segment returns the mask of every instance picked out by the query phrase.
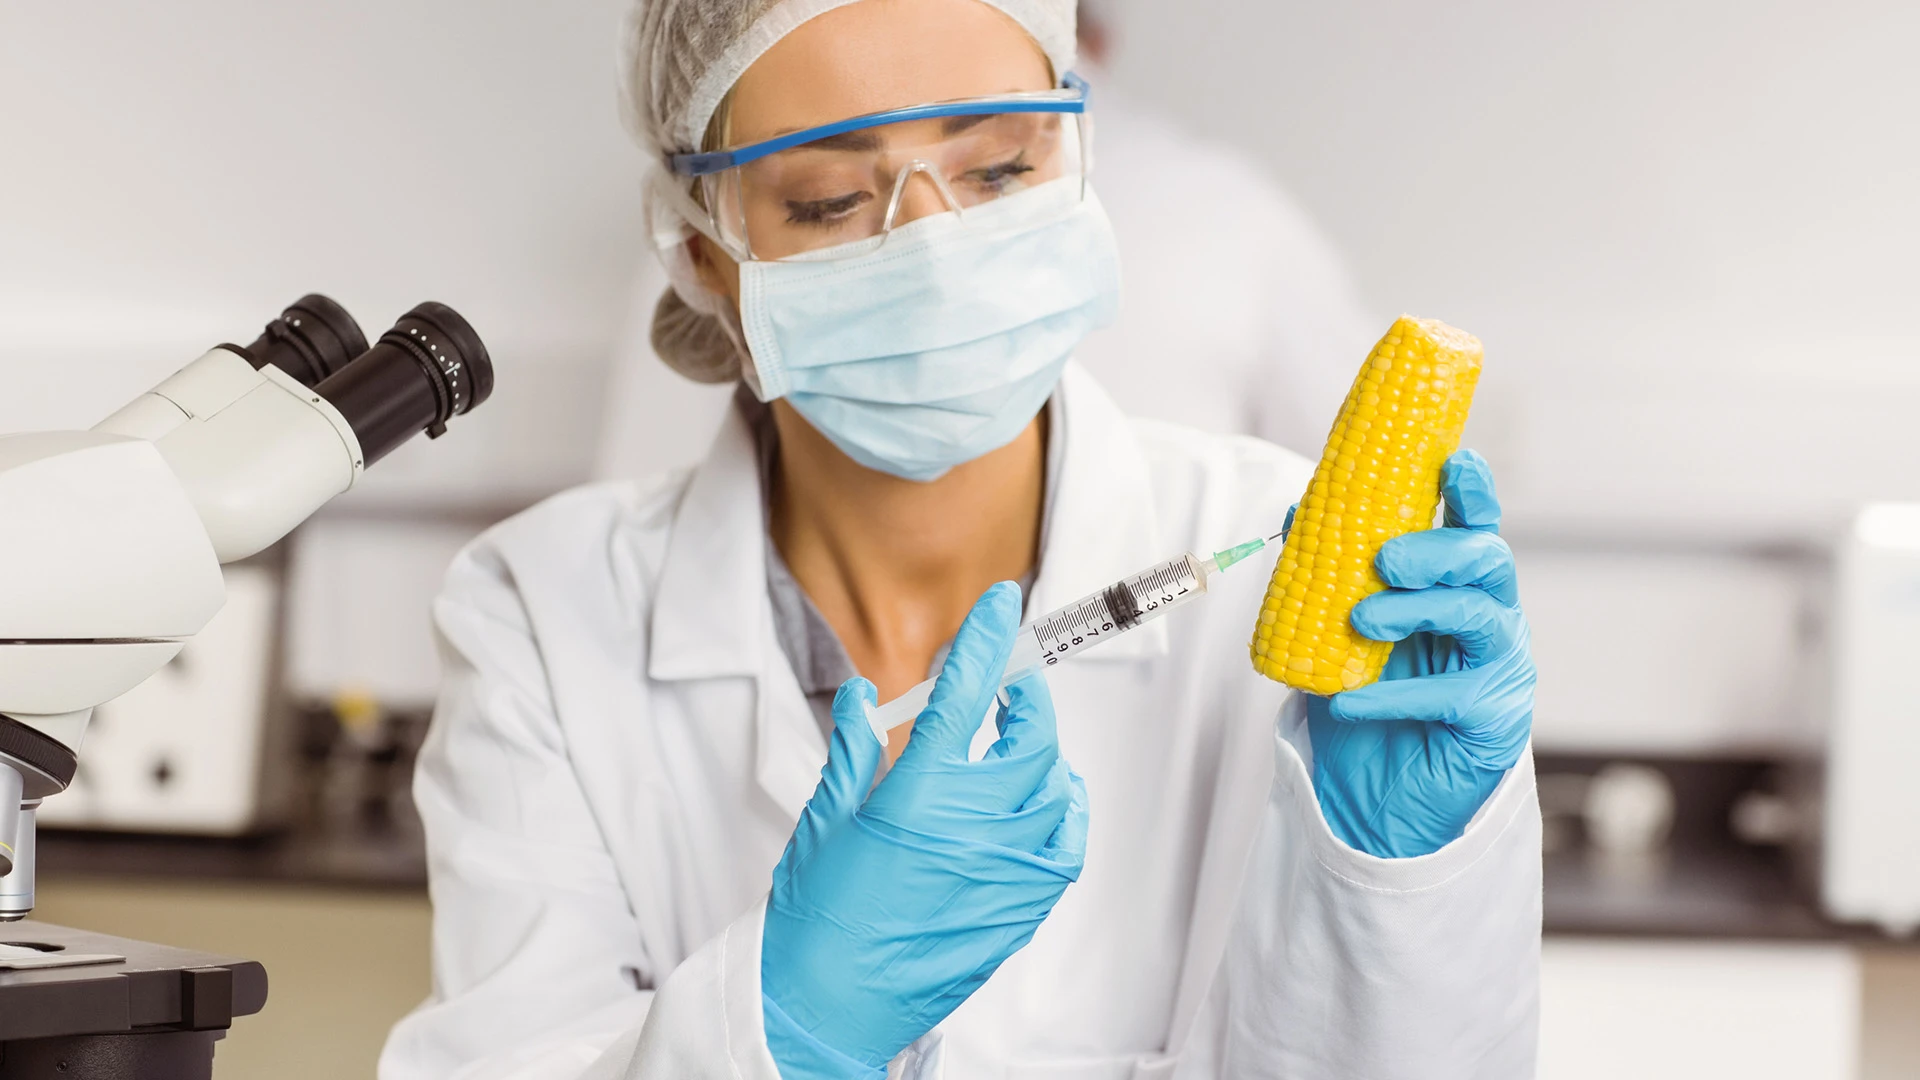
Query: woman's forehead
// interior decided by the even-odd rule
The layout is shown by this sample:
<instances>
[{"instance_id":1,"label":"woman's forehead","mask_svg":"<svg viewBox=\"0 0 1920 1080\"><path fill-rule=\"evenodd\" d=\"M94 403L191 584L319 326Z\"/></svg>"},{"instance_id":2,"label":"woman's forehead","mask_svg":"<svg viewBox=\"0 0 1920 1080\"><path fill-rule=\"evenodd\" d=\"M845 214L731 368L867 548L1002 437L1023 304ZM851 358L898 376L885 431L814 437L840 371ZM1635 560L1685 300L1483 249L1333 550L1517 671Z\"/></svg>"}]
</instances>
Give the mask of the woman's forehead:
<instances>
[{"instance_id":1,"label":"woman's forehead","mask_svg":"<svg viewBox=\"0 0 1920 1080\"><path fill-rule=\"evenodd\" d=\"M860 0L810 20L777 43L748 69L734 89L729 142L740 145L857 116L929 102L1052 88L1053 77L1048 60L1025 30L1004 13L978 0Z\"/></svg>"},{"instance_id":2,"label":"woman's forehead","mask_svg":"<svg viewBox=\"0 0 1920 1080\"><path fill-rule=\"evenodd\" d=\"M1017 113L942 117L898 122L854 130L811 141L785 153L786 157L844 154L868 154L944 144L971 135L962 145L1030 136L1043 126L1050 127L1056 122L1052 114Z\"/></svg>"}]
</instances>

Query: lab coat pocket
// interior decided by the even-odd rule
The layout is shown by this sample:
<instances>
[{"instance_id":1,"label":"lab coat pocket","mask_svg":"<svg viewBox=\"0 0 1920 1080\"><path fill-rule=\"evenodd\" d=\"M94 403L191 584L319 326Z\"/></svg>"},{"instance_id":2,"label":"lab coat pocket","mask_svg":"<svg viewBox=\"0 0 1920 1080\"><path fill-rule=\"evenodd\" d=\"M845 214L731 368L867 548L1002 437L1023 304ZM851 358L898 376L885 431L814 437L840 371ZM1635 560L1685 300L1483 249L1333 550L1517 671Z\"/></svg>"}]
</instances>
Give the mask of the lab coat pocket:
<instances>
[{"instance_id":1,"label":"lab coat pocket","mask_svg":"<svg viewBox=\"0 0 1920 1080\"><path fill-rule=\"evenodd\" d=\"M1173 1076L1177 1057L1127 1055L1112 1057L1068 1059L1048 1062L1026 1062L1009 1064L1004 1080L1166 1080Z\"/></svg>"}]
</instances>

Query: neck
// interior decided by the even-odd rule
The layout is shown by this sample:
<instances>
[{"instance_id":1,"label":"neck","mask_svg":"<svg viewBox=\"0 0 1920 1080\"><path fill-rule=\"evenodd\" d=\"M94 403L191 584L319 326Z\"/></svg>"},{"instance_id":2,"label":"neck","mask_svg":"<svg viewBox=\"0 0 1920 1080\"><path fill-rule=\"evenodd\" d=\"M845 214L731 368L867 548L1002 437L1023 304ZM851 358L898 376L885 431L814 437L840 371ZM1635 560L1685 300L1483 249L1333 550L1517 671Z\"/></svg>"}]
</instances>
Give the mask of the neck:
<instances>
[{"instance_id":1,"label":"neck","mask_svg":"<svg viewBox=\"0 0 1920 1080\"><path fill-rule=\"evenodd\" d=\"M781 449L769 521L772 539L800 585L836 632L858 671L876 684L883 703L924 679L934 656L951 639L979 594L996 581L1024 578L1037 562L1044 485L1045 413L1040 414L1012 443L923 484L867 469L847 457L782 400L772 406Z\"/></svg>"}]
</instances>

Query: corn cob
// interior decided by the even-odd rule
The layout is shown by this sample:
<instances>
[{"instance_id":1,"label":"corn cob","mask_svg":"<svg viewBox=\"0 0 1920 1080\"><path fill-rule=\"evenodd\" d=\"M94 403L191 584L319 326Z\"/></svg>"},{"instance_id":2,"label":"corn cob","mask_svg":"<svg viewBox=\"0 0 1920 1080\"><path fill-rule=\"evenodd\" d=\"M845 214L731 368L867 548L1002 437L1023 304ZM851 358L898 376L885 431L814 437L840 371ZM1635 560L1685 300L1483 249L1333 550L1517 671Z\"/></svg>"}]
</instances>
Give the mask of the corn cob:
<instances>
[{"instance_id":1,"label":"corn cob","mask_svg":"<svg viewBox=\"0 0 1920 1080\"><path fill-rule=\"evenodd\" d=\"M1349 624L1352 608L1364 598L1387 587L1375 571L1375 558L1388 539L1432 526L1439 501L1442 466L1458 446L1482 364L1482 346L1475 337L1439 322L1402 316L1374 348L1346 399L1273 573L1250 649L1255 670L1292 687L1324 696L1370 684L1380 676L1393 645L1360 637Z\"/></svg>"}]
</instances>

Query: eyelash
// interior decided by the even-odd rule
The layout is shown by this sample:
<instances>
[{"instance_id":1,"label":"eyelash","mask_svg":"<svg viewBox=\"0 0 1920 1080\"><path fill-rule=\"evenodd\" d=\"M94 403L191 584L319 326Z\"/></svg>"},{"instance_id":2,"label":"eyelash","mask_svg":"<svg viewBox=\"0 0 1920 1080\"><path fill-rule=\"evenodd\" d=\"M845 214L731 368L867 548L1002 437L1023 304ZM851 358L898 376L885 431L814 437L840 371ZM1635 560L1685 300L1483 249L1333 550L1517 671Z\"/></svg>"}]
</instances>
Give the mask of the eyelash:
<instances>
[{"instance_id":1,"label":"eyelash","mask_svg":"<svg viewBox=\"0 0 1920 1080\"><path fill-rule=\"evenodd\" d=\"M1024 162L1024 153L1022 155L1006 162L975 171L971 175L976 176L979 182L991 185L1035 171L1033 166Z\"/></svg>"},{"instance_id":2,"label":"eyelash","mask_svg":"<svg viewBox=\"0 0 1920 1080\"><path fill-rule=\"evenodd\" d=\"M858 192L837 198L807 202L788 202L788 223L808 227L824 228L833 226L842 218L872 198L869 192ZM1024 153L1010 160L966 174L977 183L993 186L1034 171L1035 167L1024 162Z\"/></svg>"},{"instance_id":3,"label":"eyelash","mask_svg":"<svg viewBox=\"0 0 1920 1080\"><path fill-rule=\"evenodd\" d=\"M867 192L857 192L832 199L809 202L788 202L788 223L814 227L828 227L873 197Z\"/></svg>"}]
</instances>

